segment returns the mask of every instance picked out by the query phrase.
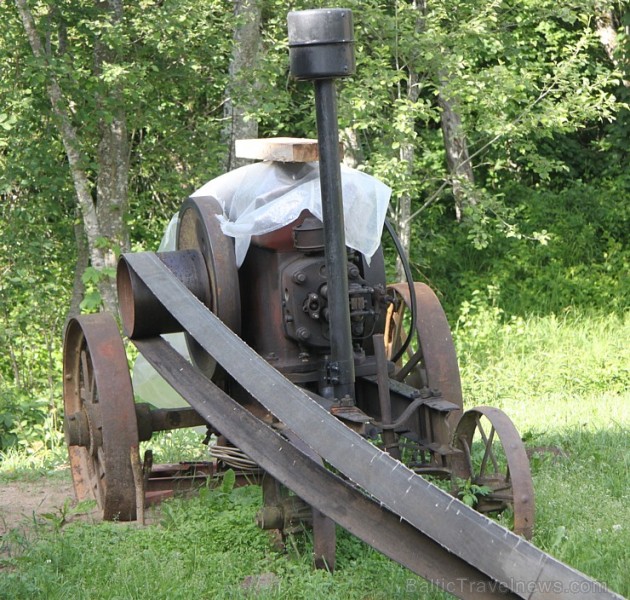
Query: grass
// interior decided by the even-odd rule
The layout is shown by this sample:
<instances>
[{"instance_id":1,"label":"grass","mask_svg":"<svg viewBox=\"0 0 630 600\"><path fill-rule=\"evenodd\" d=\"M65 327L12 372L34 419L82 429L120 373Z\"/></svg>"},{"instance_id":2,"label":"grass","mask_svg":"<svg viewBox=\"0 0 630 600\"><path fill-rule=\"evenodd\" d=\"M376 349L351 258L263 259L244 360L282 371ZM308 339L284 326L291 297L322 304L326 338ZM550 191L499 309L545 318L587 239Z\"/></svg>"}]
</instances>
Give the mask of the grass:
<instances>
[{"instance_id":1,"label":"grass","mask_svg":"<svg viewBox=\"0 0 630 600\"><path fill-rule=\"evenodd\" d=\"M457 341L467 408L477 404L489 404L504 409L515 423L532 454L531 464L536 495L537 521L534 543L558 558L598 579L625 596L630 595L630 580L626 570L630 560L630 369L630 317L569 315L500 321L498 311L482 304L458 326Z\"/></svg>"},{"instance_id":2,"label":"grass","mask_svg":"<svg viewBox=\"0 0 630 600\"><path fill-rule=\"evenodd\" d=\"M630 317L571 315L510 320L486 302L471 305L456 327L456 342L460 359L467 408L483 404L501 407L511 416L530 450L537 505L537 524L534 543L561 560L599 580L622 595L630 596L630 579L626 573L630 558L630 373ZM0 562L0 598L108 598L337 598L342 599L441 598L446 596L344 532L339 532L338 567L334 575L310 568L310 539L297 536L285 554L274 550L266 534L253 524L260 500L260 490L254 486L225 493L206 490L198 498L172 500L162 507L159 523L144 528L114 523L93 525L77 522L58 528L47 522L37 525L33 540L21 544L17 535L3 539L4 550L12 555ZM174 459L178 444L193 454L195 439L172 434L161 439L159 460ZM246 576L274 573L273 586L249 593L240 586ZM0 478L25 471L18 468L19 456L2 462Z\"/></svg>"}]
</instances>

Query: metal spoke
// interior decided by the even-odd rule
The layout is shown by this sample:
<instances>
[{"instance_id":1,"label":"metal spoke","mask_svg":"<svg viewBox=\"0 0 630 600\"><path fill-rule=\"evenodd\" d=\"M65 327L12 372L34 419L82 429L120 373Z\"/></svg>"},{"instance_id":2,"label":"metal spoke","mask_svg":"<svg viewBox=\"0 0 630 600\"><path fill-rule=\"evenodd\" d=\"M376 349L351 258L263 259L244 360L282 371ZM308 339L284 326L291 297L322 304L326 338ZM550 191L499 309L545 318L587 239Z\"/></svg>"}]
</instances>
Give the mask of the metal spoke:
<instances>
[{"instance_id":1,"label":"metal spoke","mask_svg":"<svg viewBox=\"0 0 630 600\"><path fill-rule=\"evenodd\" d=\"M479 431L486 446L486 449L488 449L488 439L482 426L480 420L480 416L477 416L476 419L477 427ZM495 473L499 472L498 464L494 455L492 451L491 444L490 446L490 457L493 463L495 469Z\"/></svg>"},{"instance_id":2,"label":"metal spoke","mask_svg":"<svg viewBox=\"0 0 630 600\"><path fill-rule=\"evenodd\" d=\"M471 474L471 482L473 478L474 473L470 448L466 439L462 436L460 439L461 444L462 444L466 460L468 464L469 471Z\"/></svg>"},{"instance_id":3,"label":"metal spoke","mask_svg":"<svg viewBox=\"0 0 630 600\"><path fill-rule=\"evenodd\" d=\"M470 477L476 482L487 486L491 489L489 494L480 499L478 510L492 513L501 511L512 505L514 517L514 531L527 539L531 538L535 520L533 486L525 448L518 432L505 413L494 407L480 406L465 413L456 428L455 445L462 453L453 459L453 469L456 477L465 478ZM467 455L476 438L478 444L485 443L484 454L477 463L477 472L473 471ZM487 467L491 460L497 473L490 473L492 467Z\"/></svg>"},{"instance_id":4,"label":"metal spoke","mask_svg":"<svg viewBox=\"0 0 630 600\"><path fill-rule=\"evenodd\" d=\"M85 347L82 347L80 354L80 368L79 372L80 390L80 404L87 402L89 398L88 394L90 390L89 371L87 365L87 353Z\"/></svg>"},{"instance_id":5,"label":"metal spoke","mask_svg":"<svg viewBox=\"0 0 630 600\"><path fill-rule=\"evenodd\" d=\"M403 381L416 366L422 361L423 357L422 349L420 347L415 353L411 354L411 350L408 350L409 355L408 362L394 375L394 379L398 381Z\"/></svg>"},{"instance_id":6,"label":"metal spoke","mask_svg":"<svg viewBox=\"0 0 630 600\"><path fill-rule=\"evenodd\" d=\"M487 461L489 454L492 454L492 444L495 432L495 428L492 426L489 436L488 440L486 444L485 450L480 469L480 476L484 475ZM495 461L495 472L498 472Z\"/></svg>"}]
</instances>

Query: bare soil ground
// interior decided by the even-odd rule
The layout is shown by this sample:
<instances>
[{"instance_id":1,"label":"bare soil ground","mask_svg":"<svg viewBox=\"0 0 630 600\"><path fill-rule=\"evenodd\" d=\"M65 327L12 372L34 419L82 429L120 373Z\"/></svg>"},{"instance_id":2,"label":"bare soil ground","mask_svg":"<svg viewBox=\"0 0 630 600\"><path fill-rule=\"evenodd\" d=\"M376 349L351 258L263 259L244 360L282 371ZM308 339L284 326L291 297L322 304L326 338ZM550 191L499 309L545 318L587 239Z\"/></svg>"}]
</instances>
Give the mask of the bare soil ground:
<instances>
[{"instance_id":1,"label":"bare soil ground","mask_svg":"<svg viewBox=\"0 0 630 600\"><path fill-rule=\"evenodd\" d=\"M56 477L43 477L32 481L26 480L6 481L0 482L0 536L4 536L11 530L23 527L27 528L36 521L45 513L55 513L60 514L66 502L70 502L70 506L76 504L72 483L69 477L64 478Z\"/></svg>"}]
</instances>

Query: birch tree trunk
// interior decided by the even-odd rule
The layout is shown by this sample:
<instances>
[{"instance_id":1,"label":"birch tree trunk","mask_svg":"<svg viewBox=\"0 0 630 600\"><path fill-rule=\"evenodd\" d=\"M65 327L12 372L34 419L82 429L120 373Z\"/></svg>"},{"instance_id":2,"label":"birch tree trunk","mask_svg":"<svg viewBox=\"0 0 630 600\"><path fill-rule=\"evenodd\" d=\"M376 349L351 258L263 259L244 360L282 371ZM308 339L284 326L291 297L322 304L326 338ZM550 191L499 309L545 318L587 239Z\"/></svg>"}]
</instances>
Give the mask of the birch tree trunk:
<instances>
[{"instance_id":1,"label":"birch tree trunk","mask_svg":"<svg viewBox=\"0 0 630 600\"><path fill-rule=\"evenodd\" d=\"M256 101L256 83L252 79L251 72L256 64L260 49L260 31L262 23L262 8L260 0L234 0L234 13L236 25L233 36L233 49L229 69L229 79L224 106L224 114L226 121L226 126L224 130L224 139L228 150L225 166L226 171L245 165L250 161L236 158L235 153L235 140L240 139L256 138L258 134L258 123L253 120L245 121L247 109L255 105Z\"/></svg>"},{"instance_id":2,"label":"birch tree trunk","mask_svg":"<svg viewBox=\"0 0 630 600\"><path fill-rule=\"evenodd\" d=\"M596 25L598 34L600 41L610 60L622 73L622 82L625 87L630 87L630 67L628 57L625 53L618 53L619 45L618 37L621 32L627 38L630 34L630 26L622 27L615 15L610 5L601 5L596 7Z\"/></svg>"},{"instance_id":3,"label":"birch tree trunk","mask_svg":"<svg viewBox=\"0 0 630 600\"><path fill-rule=\"evenodd\" d=\"M438 105L441 110L441 124L448 170L455 200L455 211L457 220L461 221L465 207L476 204L476 197L471 190L474 184L474 177L466 139L463 132L461 119L453 102L446 97L447 77L441 74L438 83ZM400 240L405 251L409 256L411 243L412 199L410 193L403 193L399 199L394 214L395 223ZM419 95L418 83L419 79L417 66L420 57L411 55L408 59L406 92L399 89L399 99L405 97L410 107L417 102ZM409 179L413 177L413 170L416 154L415 141L411 138L400 142L399 157ZM416 13L415 31L420 32L425 28L426 8L426 0L413 0L412 5ZM413 114L409 111L404 130L413 132L415 125ZM400 260L397 260L396 275L400 281L405 277Z\"/></svg>"},{"instance_id":4,"label":"birch tree trunk","mask_svg":"<svg viewBox=\"0 0 630 600\"><path fill-rule=\"evenodd\" d=\"M357 169L364 161L364 154L360 139L357 130L350 127L346 127L341 132L340 137L343 144L343 164L350 168Z\"/></svg>"},{"instance_id":5,"label":"birch tree trunk","mask_svg":"<svg viewBox=\"0 0 630 600\"><path fill-rule=\"evenodd\" d=\"M107 240L102 249L102 265L92 265L101 269L115 269L119 252L129 249L128 233L125 223L125 217L128 207L128 181L130 160L128 135L123 93L120 84L113 84L106 94L97 92L97 104L100 114L107 116L99 118L100 139L97 150L98 173L96 183L96 208L101 238ZM97 38L94 45L95 76L100 77L105 64L116 64L120 59L114 51ZM122 0L97 0L96 5L113 26L121 24L123 17ZM103 285L100 290L103 301L108 310L117 309L117 297L115 285Z\"/></svg>"},{"instance_id":6,"label":"birch tree trunk","mask_svg":"<svg viewBox=\"0 0 630 600\"><path fill-rule=\"evenodd\" d=\"M406 255L410 256L411 244L411 231L412 197L409 192L405 192L399 197L395 213L395 226L403 249ZM399 88L398 93L399 100L405 97L411 107L417 102L419 96L417 63L418 57L412 56L408 59L406 90ZM399 157L408 179L413 177L414 164L416 156L415 141L411 136L401 142L399 149ZM420 32L424 27L426 8L424 0L413 0L412 5L417 14L415 24L415 32ZM415 118L411 109L406 113L403 130L413 132L415 128ZM405 275L401 259L398 257L396 263L396 280L401 281L405 280Z\"/></svg>"},{"instance_id":7,"label":"birch tree trunk","mask_svg":"<svg viewBox=\"0 0 630 600\"><path fill-rule=\"evenodd\" d=\"M84 229L80 222L76 222L74 226L74 231L77 253L77 257L75 265L74 281L70 305L67 315L68 318L78 316L81 312L81 303L83 299L85 291L85 286L82 279L82 275L89 264L89 251Z\"/></svg>"},{"instance_id":8,"label":"birch tree trunk","mask_svg":"<svg viewBox=\"0 0 630 600\"><path fill-rule=\"evenodd\" d=\"M87 243L89 259L92 266L103 274L99 281L98 289L105 308L113 313L117 312L115 281L102 270L115 265L115 255L126 246L127 237L124 216L127 205L127 187L129 164L128 142L122 97L119 90L114 90L108 104L116 106L109 119L101 121L101 136L96 159L98 172L96 185L89 177L86 168L90 161L83 149L73 118L73 113L52 68L50 51L45 48L37 30L33 16L25 0L14 0L33 55L42 62L46 70L47 90L57 128L67 156ZM122 18L122 0L109 0L96 3L97 8L105 11L112 23L119 23ZM106 60L115 58L97 41L95 45L95 58L97 72ZM79 285L80 279L75 278L75 286ZM79 244L78 255L82 251Z\"/></svg>"},{"instance_id":9,"label":"birch tree trunk","mask_svg":"<svg viewBox=\"0 0 630 600\"><path fill-rule=\"evenodd\" d=\"M409 257L411 248L411 214L412 196L408 193L404 193L399 199L396 212L397 230L404 251ZM407 173L408 178L412 178L415 159L415 141L411 139L403 142L400 147L399 153L400 159ZM418 88L418 75L413 66L409 66L406 96L409 102L413 104L418 100L419 93ZM404 281L405 275L401 259L397 257L396 266L396 277L398 281ZM415 125L412 113L407 117L409 121L406 128L413 130Z\"/></svg>"},{"instance_id":10,"label":"birch tree trunk","mask_svg":"<svg viewBox=\"0 0 630 600\"><path fill-rule=\"evenodd\" d=\"M451 181L453 194L455 201L455 212L457 221L461 222L465 207L476 205L476 199L473 192L474 180L472 165L469 155L466 138L462 128L462 122L453 102L449 101L445 96L442 85L438 98L438 104L441 109L441 126L445 149L447 165Z\"/></svg>"}]
</instances>

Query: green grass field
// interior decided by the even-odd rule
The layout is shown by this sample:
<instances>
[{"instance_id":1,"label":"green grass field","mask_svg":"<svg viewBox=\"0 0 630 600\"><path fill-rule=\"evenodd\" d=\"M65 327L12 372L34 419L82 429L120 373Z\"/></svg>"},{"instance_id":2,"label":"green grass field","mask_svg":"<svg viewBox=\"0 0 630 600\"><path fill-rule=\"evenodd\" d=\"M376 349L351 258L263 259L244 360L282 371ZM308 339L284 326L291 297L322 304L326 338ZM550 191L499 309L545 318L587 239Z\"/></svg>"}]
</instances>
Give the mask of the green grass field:
<instances>
[{"instance_id":1,"label":"green grass field","mask_svg":"<svg viewBox=\"0 0 630 600\"><path fill-rule=\"evenodd\" d=\"M574 315L507 320L485 304L473 304L466 309L455 329L467 409L477 405L499 406L511 416L531 452L537 510L537 525L533 542L563 561L592 576L624 596L630 596L630 445L630 317ZM258 529L253 521L260 502L260 489L254 487L223 491L202 490L198 498L173 500L163 505L157 523L146 527L113 523L91 524L76 522L62 526L52 517L33 524L27 537L19 526L3 537L0 567L0 598L92 599L173 598L331 598L348 599L441 598L446 596L344 532L339 531L338 568L334 574L311 569L309 537L299 536L292 540L284 554L274 550L266 533ZM0 462L0 480L44 472L56 458L15 454ZM188 438L170 434L160 450L170 460L179 447L189 449ZM242 588L246 576L274 573L271 586L261 590Z\"/></svg>"}]
</instances>

